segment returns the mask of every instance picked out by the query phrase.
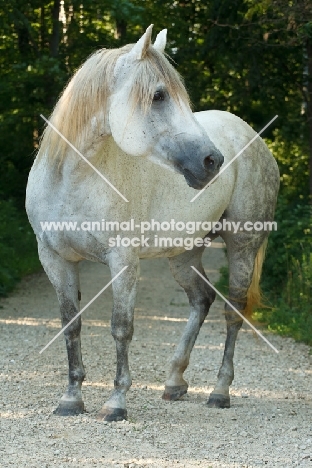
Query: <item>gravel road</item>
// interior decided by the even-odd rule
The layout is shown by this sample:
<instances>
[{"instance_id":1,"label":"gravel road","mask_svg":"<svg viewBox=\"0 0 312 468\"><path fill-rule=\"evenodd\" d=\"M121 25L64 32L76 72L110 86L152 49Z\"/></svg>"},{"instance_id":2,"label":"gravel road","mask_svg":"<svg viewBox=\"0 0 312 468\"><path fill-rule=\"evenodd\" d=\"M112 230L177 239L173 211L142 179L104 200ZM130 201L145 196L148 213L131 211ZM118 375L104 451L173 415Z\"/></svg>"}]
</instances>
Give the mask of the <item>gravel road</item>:
<instances>
[{"instance_id":1,"label":"gravel road","mask_svg":"<svg viewBox=\"0 0 312 468\"><path fill-rule=\"evenodd\" d=\"M116 423L97 422L95 416L112 389L115 365L115 349L109 326L112 303L111 291L107 290L83 313L82 348L87 377L83 385L86 413L75 417L58 417L51 414L66 387L67 379L67 359L63 337L58 338L41 356L38 351L61 329L55 292L43 272L24 279L12 296L1 301L0 320L1 335L0 354L1 372L0 401L0 467L79 467L132 468L137 467L174 468L199 466L205 468L235 468L312 466L312 434L311 357L307 346L266 333L269 339L281 352L277 355L245 326L239 334L235 358L235 378L231 392L231 409L207 409L206 402L215 382L223 351L225 338L225 325L222 302L216 300L202 328L194 349L186 376L190 386L188 395L178 402L166 402L161 399L168 362L188 317L188 304L184 292L171 277L166 259L141 262L141 276L136 312L134 339L130 351L133 385L128 394L128 421ZM108 268L100 264L84 263L81 268L82 305L86 304L110 279ZM204 264L210 280L215 281L218 276L218 269L225 261L221 244L217 242L205 252Z\"/></svg>"}]
</instances>

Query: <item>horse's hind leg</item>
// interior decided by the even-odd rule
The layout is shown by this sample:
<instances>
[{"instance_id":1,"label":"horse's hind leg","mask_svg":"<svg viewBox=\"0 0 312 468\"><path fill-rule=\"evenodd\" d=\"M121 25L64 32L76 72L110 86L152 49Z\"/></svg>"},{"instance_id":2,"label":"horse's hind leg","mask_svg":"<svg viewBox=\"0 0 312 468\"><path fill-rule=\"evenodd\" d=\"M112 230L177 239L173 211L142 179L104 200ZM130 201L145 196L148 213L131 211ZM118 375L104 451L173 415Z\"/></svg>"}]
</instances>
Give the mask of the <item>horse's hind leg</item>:
<instances>
[{"instance_id":1,"label":"horse's hind leg","mask_svg":"<svg viewBox=\"0 0 312 468\"><path fill-rule=\"evenodd\" d=\"M187 392L188 384L183 378L183 374L187 367L189 362L191 352L202 324L207 316L210 306L215 298L215 293L197 274L190 266L194 266L206 277L201 261L203 248L195 248L169 260L171 272L178 283L186 292L190 303L190 315L185 329L171 361L170 372L165 385L165 391L162 398L166 400L177 400Z\"/></svg>"},{"instance_id":2,"label":"horse's hind leg","mask_svg":"<svg viewBox=\"0 0 312 468\"><path fill-rule=\"evenodd\" d=\"M63 328L79 311L79 280L78 263L69 262L60 257L57 253L43 245L39 240L38 247L39 257L44 268L48 276L56 291L60 306L62 325ZM79 316L64 332L68 356L69 372L69 382L67 390L62 397L54 414L65 416L83 413L84 407L81 390L81 386L85 376L85 373L82 361L80 340L81 320Z\"/></svg>"},{"instance_id":3,"label":"horse's hind leg","mask_svg":"<svg viewBox=\"0 0 312 468\"><path fill-rule=\"evenodd\" d=\"M233 306L243 314L247 303L247 292L251 283L254 270L256 256L259 249L264 240L264 236L253 237L246 234L236 234L228 237L226 240L229 265L229 299ZM227 304L225 304L225 313L227 329L227 335L222 363L219 371L217 383L213 391L210 395L208 402L208 407L225 408L230 408L230 403L229 388L234 378L234 370L233 361L235 344L238 332L242 325L243 321L233 309Z\"/></svg>"}]
</instances>

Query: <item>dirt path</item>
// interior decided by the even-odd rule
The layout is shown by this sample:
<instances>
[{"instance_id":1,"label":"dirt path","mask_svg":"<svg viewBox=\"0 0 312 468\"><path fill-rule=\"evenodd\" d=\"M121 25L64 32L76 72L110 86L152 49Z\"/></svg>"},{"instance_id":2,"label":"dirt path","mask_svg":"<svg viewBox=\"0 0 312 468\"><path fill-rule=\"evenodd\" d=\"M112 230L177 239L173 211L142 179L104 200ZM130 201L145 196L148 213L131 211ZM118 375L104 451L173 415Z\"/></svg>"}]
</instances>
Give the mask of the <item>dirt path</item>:
<instances>
[{"instance_id":1,"label":"dirt path","mask_svg":"<svg viewBox=\"0 0 312 468\"><path fill-rule=\"evenodd\" d=\"M110 312L112 305L111 292L107 291L88 308L83 316L83 353L87 376L83 389L87 412L82 416L62 418L51 415L67 383L67 360L62 336L40 356L39 351L61 328L55 292L43 273L25 279L13 296L3 301L0 313L0 362L1 366L0 407L0 467L118 467L148 467L163 468L200 466L205 468L274 467L312 466L312 448L311 357L306 346L272 335L268 338L281 352L277 355L245 327L240 333L235 355L236 373L231 393L232 408L225 410L208 409L204 403L213 387L222 357L225 337L225 328L222 302L216 301L199 335L186 376L190 386L188 395L181 401L170 403L161 400L168 362L187 319L188 311L186 296L172 278L165 259L141 262L141 277L136 312L135 333L130 356L133 384L128 396L128 422L108 424L96 422L95 415L111 392L115 366L115 352L109 326ZM86 263L82 266L82 305L86 304L110 279L108 269L102 265ZM223 251L218 244L206 251L204 265L212 282L217 279L219 266L225 261Z\"/></svg>"}]
</instances>

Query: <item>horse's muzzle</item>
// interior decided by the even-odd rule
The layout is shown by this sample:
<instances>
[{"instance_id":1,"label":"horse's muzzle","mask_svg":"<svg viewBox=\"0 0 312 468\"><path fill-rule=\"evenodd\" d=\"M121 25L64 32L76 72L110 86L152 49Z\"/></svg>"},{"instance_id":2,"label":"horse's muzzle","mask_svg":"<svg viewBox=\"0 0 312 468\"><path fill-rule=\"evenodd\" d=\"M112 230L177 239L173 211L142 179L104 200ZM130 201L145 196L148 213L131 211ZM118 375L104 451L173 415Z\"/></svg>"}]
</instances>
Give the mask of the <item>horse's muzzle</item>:
<instances>
[{"instance_id":1,"label":"horse's muzzle","mask_svg":"<svg viewBox=\"0 0 312 468\"><path fill-rule=\"evenodd\" d=\"M188 185L193 188L199 190L203 188L218 174L221 167L224 161L224 158L220 151L215 149L208 154L206 154L200 158L187 159L184 163L176 165L176 167L178 170L184 177Z\"/></svg>"},{"instance_id":2,"label":"horse's muzzle","mask_svg":"<svg viewBox=\"0 0 312 468\"><path fill-rule=\"evenodd\" d=\"M217 172L221 167L224 161L224 158L222 154L217 150L212 153L204 157L203 162L203 166L207 173L209 174L213 172Z\"/></svg>"},{"instance_id":3,"label":"horse's muzzle","mask_svg":"<svg viewBox=\"0 0 312 468\"><path fill-rule=\"evenodd\" d=\"M205 179L200 179L194 176L190 171L186 170L183 173L185 179L189 187L199 190L200 190L207 186L212 179L218 174L219 170L219 169L214 172L210 173L209 177L205 177Z\"/></svg>"}]
</instances>

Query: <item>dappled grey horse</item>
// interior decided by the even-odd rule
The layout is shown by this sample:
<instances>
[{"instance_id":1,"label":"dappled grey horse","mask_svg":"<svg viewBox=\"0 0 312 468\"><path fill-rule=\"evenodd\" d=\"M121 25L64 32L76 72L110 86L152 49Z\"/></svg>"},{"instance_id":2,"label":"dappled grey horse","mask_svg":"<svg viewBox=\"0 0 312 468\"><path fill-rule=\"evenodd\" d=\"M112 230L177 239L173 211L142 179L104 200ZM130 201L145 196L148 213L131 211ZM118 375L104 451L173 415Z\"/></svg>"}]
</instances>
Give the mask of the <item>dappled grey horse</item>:
<instances>
[{"instance_id":1,"label":"dappled grey horse","mask_svg":"<svg viewBox=\"0 0 312 468\"><path fill-rule=\"evenodd\" d=\"M196 221L202 227L192 236L203 239L210 233L200 224L206 221L216 222L221 219L233 222L265 222L273 219L279 183L279 175L276 163L264 142L259 137L191 204L191 199L217 175L223 163L228 163L255 136L255 132L243 121L230 113L217 111L192 113L187 93L180 78L163 53L166 41L166 30L160 32L152 46L151 25L137 43L113 50L100 50L91 56L74 75L59 100L46 127L38 154L29 175L26 204L28 216L37 237L40 260L56 291L60 306L63 328L78 313L80 297L78 265L81 260L87 259L109 265L113 279L126 265L127 267L112 283L114 304L112 314L111 327L117 350L117 370L112 394L98 416L109 421L126 418L126 393L131 384L128 360L128 352L133 332L133 319L140 258L168 257L172 274L188 296L190 304L190 316L182 337L173 356L163 398L169 400L179 399L188 390L183 374L189 363L190 354L201 326L215 297L215 293L190 266L195 267L205 277L201 261L204 244L186 250L182 244L163 247L147 244L126 247L110 244L111 233L106 231L48 231L41 228L42 221L77 221L78 225L84 221L104 220L120 222L134 219L137 225L152 219L169 222L173 219L181 222ZM236 234L229 230L220 232L226 244L229 264L229 297L234 306L245 314L257 297L267 232L243 229ZM85 375L80 346L81 317L64 330L69 364L69 384L54 413L61 415L77 414L84 411L81 388ZM230 306L225 305L227 335L223 359L216 386L209 398L208 406L221 408L230 406L229 387L234 377L233 360L235 341L242 323ZM166 238L190 238L186 232L166 231ZM57 129L84 156L85 160L58 134ZM126 233L129 238L138 237L136 230ZM151 239L154 233L150 230L145 235Z\"/></svg>"}]
</instances>

